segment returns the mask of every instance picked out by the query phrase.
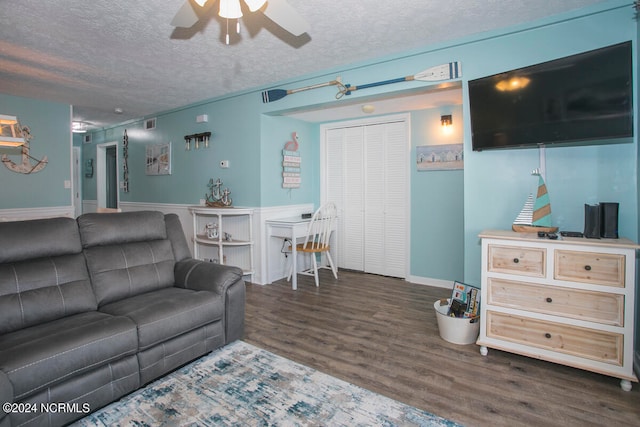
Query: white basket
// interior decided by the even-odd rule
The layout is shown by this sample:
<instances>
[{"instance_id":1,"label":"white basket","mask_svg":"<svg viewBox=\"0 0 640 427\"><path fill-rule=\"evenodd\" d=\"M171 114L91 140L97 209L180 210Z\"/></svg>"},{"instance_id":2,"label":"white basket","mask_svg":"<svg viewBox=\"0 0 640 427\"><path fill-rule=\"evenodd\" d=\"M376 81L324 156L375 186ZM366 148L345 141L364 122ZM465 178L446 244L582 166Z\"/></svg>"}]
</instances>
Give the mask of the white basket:
<instances>
[{"instance_id":1,"label":"white basket","mask_svg":"<svg viewBox=\"0 0 640 427\"><path fill-rule=\"evenodd\" d=\"M434 307L440 335L444 340L456 344L465 345L474 343L478 337L480 324L479 320L479 316L472 318L461 318L451 317L447 315L450 305L450 299L443 299L435 302Z\"/></svg>"}]
</instances>

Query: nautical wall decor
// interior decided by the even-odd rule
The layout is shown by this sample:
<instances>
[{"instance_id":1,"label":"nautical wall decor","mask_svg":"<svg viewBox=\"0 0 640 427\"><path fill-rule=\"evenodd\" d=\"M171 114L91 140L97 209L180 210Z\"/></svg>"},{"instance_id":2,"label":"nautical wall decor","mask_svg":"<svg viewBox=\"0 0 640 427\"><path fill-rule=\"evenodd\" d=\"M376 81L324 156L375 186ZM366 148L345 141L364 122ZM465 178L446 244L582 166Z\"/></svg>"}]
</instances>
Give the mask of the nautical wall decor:
<instances>
[{"instance_id":1,"label":"nautical wall decor","mask_svg":"<svg viewBox=\"0 0 640 427\"><path fill-rule=\"evenodd\" d=\"M301 184L301 157L298 151L299 146L297 132L292 132L292 140L286 143L282 152L283 154L283 164L282 162L283 170L282 174L283 180L282 187L290 189L295 188L300 188Z\"/></svg>"},{"instance_id":2,"label":"nautical wall decor","mask_svg":"<svg viewBox=\"0 0 640 427\"><path fill-rule=\"evenodd\" d=\"M205 195L205 202L206 206L211 207L231 207L232 203L232 198L230 197L231 191L227 188L221 191L221 188L223 183L219 178L215 181L211 178L207 186L210 188L210 193Z\"/></svg>"},{"instance_id":3,"label":"nautical wall decor","mask_svg":"<svg viewBox=\"0 0 640 427\"><path fill-rule=\"evenodd\" d=\"M123 138L123 177L122 188L123 192L129 192L129 182L128 159L128 149L129 141L126 129L125 128Z\"/></svg>"},{"instance_id":4,"label":"nautical wall decor","mask_svg":"<svg viewBox=\"0 0 640 427\"><path fill-rule=\"evenodd\" d=\"M33 137L28 126L19 126L23 139L24 137L25 143L21 147L21 163L12 162L7 154L3 154L1 160L4 165L10 170L17 173L28 174L39 172L45 168L48 162L47 156L45 156L39 160L30 155L30 142ZM33 160L36 164L32 163Z\"/></svg>"}]
</instances>

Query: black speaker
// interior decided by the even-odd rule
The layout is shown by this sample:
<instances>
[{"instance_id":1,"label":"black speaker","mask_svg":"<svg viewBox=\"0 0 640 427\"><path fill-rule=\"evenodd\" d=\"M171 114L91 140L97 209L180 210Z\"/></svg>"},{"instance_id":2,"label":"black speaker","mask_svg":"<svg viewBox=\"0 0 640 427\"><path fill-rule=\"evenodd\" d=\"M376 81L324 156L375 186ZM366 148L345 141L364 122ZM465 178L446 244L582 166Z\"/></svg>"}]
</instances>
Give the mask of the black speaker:
<instances>
[{"instance_id":1,"label":"black speaker","mask_svg":"<svg viewBox=\"0 0 640 427\"><path fill-rule=\"evenodd\" d=\"M600 236L604 238L618 239L618 219L619 203L607 202L600 202L600 218L601 222L600 231Z\"/></svg>"},{"instance_id":2,"label":"black speaker","mask_svg":"<svg viewBox=\"0 0 640 427\"><path fill-rule=\"evenodd\" d=\"M587 238L601 238L601 228L600 209L600 205L592 205L584 204L585 212L585 219L584 236Z\"/></svg>"}]
</instances>

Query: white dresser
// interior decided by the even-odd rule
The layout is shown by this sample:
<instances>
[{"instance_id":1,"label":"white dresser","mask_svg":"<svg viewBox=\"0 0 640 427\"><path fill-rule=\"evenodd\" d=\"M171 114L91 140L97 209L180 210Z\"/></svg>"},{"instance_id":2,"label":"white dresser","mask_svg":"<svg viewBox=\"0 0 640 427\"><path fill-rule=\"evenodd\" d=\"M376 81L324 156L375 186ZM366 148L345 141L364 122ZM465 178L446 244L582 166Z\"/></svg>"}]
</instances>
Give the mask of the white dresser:
<instances>
[{"instance_id":1,"label":"white dresser","mask_svg":"<svg viewBox=\"0 0 640 427\"><path fill-rule=\"evenodd\" d=\"M482 240L482 281L480 334L477 342L481 353L486 356L489 347L621 378L621 388L631 391L631 381L638 381L633 371L634 314L635 310L635 252L640 246L627 239L595 239L560 237L556 240L540 238L534 233L519 233L508 231L485 230L479 235Z\"/></svg>"}]
</instances>

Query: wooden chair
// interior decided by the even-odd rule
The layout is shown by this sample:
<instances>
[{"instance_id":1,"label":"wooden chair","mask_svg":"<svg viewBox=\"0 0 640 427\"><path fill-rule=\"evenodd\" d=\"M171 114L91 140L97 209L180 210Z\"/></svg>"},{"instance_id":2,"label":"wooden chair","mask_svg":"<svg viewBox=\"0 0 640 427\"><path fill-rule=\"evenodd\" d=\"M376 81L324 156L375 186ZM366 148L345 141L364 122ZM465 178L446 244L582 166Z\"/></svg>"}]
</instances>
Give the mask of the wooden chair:
<instances>
[{"instance_id":1,"label":"wooden chair","mask_svg":"<svg viewBox=\"0 0 640 427\"><path fill-rule=\"evenodd\" d=\"M121 209L119 208L114 208L98 207L96 211L98 213L114 213L121 212Z\"/></svg>"},{"instance_id":2,"label":"wooden chair","mask_svg":"<svg viewBox=\"0 0 640 427\"><path fill-rule=\"evenodd\" d=\"M331 234L334 228L337 217L337 210L334 203L329 202L319 208L313 215L308 227L308 231L304 243L296 244L296 251L306 254L310 254L313 262L313 268L308 270L298 272L296 273L314 276L316 287L319 287L318 268L316 254L324 253L334 276L337 280L337 270L333 262L330 252L330 247L329 243ZM289 281L293 273L293 265L291 265L287 281Z\"/></svg>"}]
</instances>

